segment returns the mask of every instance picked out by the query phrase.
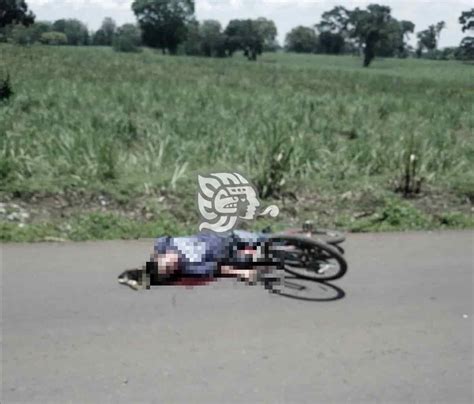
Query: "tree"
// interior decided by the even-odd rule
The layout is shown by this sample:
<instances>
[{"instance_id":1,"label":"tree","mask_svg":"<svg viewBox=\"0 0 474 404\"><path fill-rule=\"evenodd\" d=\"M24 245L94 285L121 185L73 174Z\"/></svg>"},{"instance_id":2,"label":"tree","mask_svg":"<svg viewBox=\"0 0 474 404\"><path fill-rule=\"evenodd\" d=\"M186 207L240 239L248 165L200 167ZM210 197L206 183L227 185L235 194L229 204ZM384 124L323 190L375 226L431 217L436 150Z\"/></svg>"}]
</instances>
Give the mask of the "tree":
<instances>
[{"instance_id":1,"label":"tree","mask_svg":"<svg viewBox=\"0 0 474 404\"><path fill-rule=\"evenodd\" d=\"M401 57L406 57L408 52L407 48L408 46L408 40L409 34L414 32L415 28L415 24L413 22L405 20L403 20L399 22L399 35L398 56Z\"/></svg>"},{"instance_id":2,"label":"tree","mask_svg":"<svg viewBox=\"0 0 474 404\"><path fill-rule=\"evenodd\" d=\"M89 33L86 25L80 21L76 19L61 19L55 21L52 26L52 30L57 32L61 32L65 34L67 38L68 45L80 46L81 45L87 45L89 41Z\"/></svg>"},{"instance_id":3,"label":"tree","mask_svg":"<svg viewBox=\"0 0 474 404\"><path fill-rule=\"evenodd\" d=\"M0 29L0 42L4 41L5 42L9 40L16 44L23 45L29 45L34 43L39 42L42 34L51 30L51 23L47 22L43 22L39 21L41 22L36 22L28 26L25 26L20 24L10 25Z\"/></svg>"},{"instance_id":4,"label":"tree","mask_svg":"<svg viewBox=\"0 0 474 404\"><path fill-rule=\"evenodd\" d=\"M474 7L470 10L462 12L461 16L459 18L459 22L462 26L462 32L473 30L474 30Z\"/></svg>"},{"instance_id":5,"label":"tree","mask_svg":"<svg viewBox=\"0 0 474 404\"><path fill-rule=\"evenodd\" d=\"M101 29L99 29L93 34L92 39L92 44L98 46L104 46L107 44L107 40L104 31Z\"/></svg>"},{"instance_id":6,"label":"tree","mask_svg":"<svg viewBox=\"0 0 474 404\"><path fill-rule=\"evenodd\" d=\"M460 44L458 52L458 58L466 60L474 60L474 37L468 36L463 38ZM474 8L470 10L462 12L461 16L459 18L459 22L462 26L462 31L474 31Z\"/></svg>"},{"instance_id":7,"label":"tree","mask_svg":"<svg viewBox=\"0 0 474 404\"><path fill-rule=\"evenodd\" d=\"M338 6L322 14L321 21L315 25L318 32L318 52L338 54L350 50L364 53L364 66L368 66L376 55L383 56L398 56L403 57L407 55L407 35L414 30L414 24L409 21L398 21L392 17L390 8L376 4L371 4L364 11L358 8L351 10Z\"/></svg>"},{"instance_id":8,"label":"tree","mask_svg":"<svg viewBox=\"0 0 474 404\"><path fill-rule=\"evenodd\" d=\"M4 27L11 24L21 24L27 26L33 24L35 18L34 14L30 11L28 9L27 3L23 0L0 0L0 28Z\"/></svg>"},{"instance_id":9,"label":"tree","mask_svg":"<svg viewBox=\"0 0 474 404\"><path fill-rule=\"evenodd\" d=\"M65 34L60 32L52 31L50 32L46 32L42 34L40 38L40 42L47 45L66 45L67 43L67 38Z\"/></svg>"},{"instance_id":10,"label":"tree","mask_svg":"<svg viewBox=\"0 0 474 404\"><path fill-rule=\"evenodd\" d=\"M285 41L285 47L288 51L292 52L303 53L310 53L314 52L317 48L317 36L315 31L313 28L301 26L298 26L291 30L287 35Z\"/></svg>"},{"instance_id":11,"label":"tree","mask_svg":"<svg viewBox=\"0 0 474 404\"><path fill-rule=\"evenodd\" d=\"M258 55L262 54L265 39L260 23L256 20L247 19L243 20L234 19L229 22L224 32L226 36L226 47L230 57L236 50L242 50L245 56L250 60L255 61Z\"/></svg>"},{"instance_id":12,"label":"tree","mask_svg":"<svg viewBox=\"0 0 474 404\"><path fill-rule=\"evenodd\" d=\"M187 38L184 44L184 52L189 55L198 55L210 57L224 57L228 56L227 52L228 44L227 37L222 30L220 22L213 20L206 20L201 23L194 20L188 24L187 31Z\"/></svg>"},{"instance_id":13,"label":"tree","mask_svg":"<svg viewBox=\"0 0 474 404\"><path fill-rule=\"evenodd\" d=\"M31 37L30 32L26 26L18 24L19 25L13 25L9 31L8 35L10 39L14 44L21 45L26 46L24 45L29 45L33 43Z\"/></svg>"},{"instance_id":14,"label":"tree","mask_svg":"<svg viewBox=\"0 0 474 404\"><path fill-rule=\"evenodd\" d=\"M437 23L435 27L436 35L437 40L439 40L440 34L443 29L446 28L446 23L443 21L441 21Z\"/></svg>"},{"instance_id":15,"label":"tree","mask_svg":"<svg viewBox=\"0 0 474 404\"><path fill-rule=\"evenodd\" d=\"M213 20L204 20L201 25L200 23L199 32L201 40L201 44L204 55L208 56L212 56L212 52L215 43L219 38L222 32L222 28L220 22Z\"/></svg>"},{"instance_id":16,"label":"tree","mask_svg":"<svg viewBox=\"0 0 474 404\"><path fill-rule=\"evenodd\" d=\"M187 34L186 35L186 39L183 44L183 50L186 55L192 55L197 56L202 55L200 29L200 23L196 20L192 19L187 25L186 30Z\"/></svg>"},{"instance_id":17,"label":"tree","mask_svg":"<svg viewBox=\"0 0 474 404\"><path fill-rule=\"evenodd\" d=\"M464 37L461 42L458 51L458 57L459 59L468 60L474 60L474 37L473 37L467 36L469 37Z\"/></svg>"},{"instance_id":18,"label":"tree","mask_svg":"<svg viewBox=\"0 0 474 404\"><path fill-rule=\"evenodd\" d=\"M263 39L263 51L274 51L278 46L276 39L278 32L274 21L261 17L254 21L255 25L256 24L259 34Z\"/></svg>"},{"instance_id":19,"label":"tree","mask_svg":"<svg viewBox=\"0 0 474 404\"><path fill-rule=\"evenodd\" d=\"M320 23L315 25L315 27L319 33L319 37L318 52L334 54L342 53L347 39L351 12L347 9L341 6L337 6L330 10L323 13L321 19Z\"/></svg>"},{"instance_id":20,"label":"tree","mask_svg":"<svg viewBox=\"0 0 474 404\"><path fill-rule=\"evenodd\" d=\"M226 36L226 46L229 56L231 56L237 51L242 48L243 38L245 31L245 26L244 20L230 20L224 31L224 35Z\"/></svg>"},{"instance_id":21,"label":"tree","mask_svg":"<svg viewBox=\"0 0 474 404\"><path fill-rule=\"evenodd\" d=\"M364 57L363 66L368 67L376 55L376 48L380 41L386 38L393 22L393 18L390 16L391 11L390 7L376 4L370 4L365 11L357 8L350 13L350 23L352 27L350 31L351 37L355 38L359 44L363 49Z\"/></svg>"},{"instance_id":22,"label":"tree","mask_svg":"<svg viewBox=\"0 0 474 404\"><path fill-rule=\"evenodd\" d=\"M116 30L116 33L113 39L113 46L114 50L122 52L136 52L140 51L141 39L141 33L139 29L136 25L132 24L124 24Z\"/></svg>"},{"instance_id":23,"label":"tree","mask_svg":"<svg viewBox=\"0 0 474 404\"><path fill-rule=\"evenodd\" d=\"M345 44L345 40L342 34L338 33L333 33L329 31L321 31L318 36L318 42L317 51L321 53L334 54L339 54L343 52Z\"/></svg>"},{"instance_id":24,"label":"tree","mask_svg":"<svg viewBox=\"0 0 474 404\"><path fill-rule=\"evenodd\" d=\"M29 27L24 26L24 25L17 24L17 25L12 26L9 35L13 43L20 45L30 45L34 43L34 39L32 34L33 34Z\"/></svg>"},{"instance_id":25,"label":"tree","mask_svg":"<svg viewBox=\"0 0 474 404\"><path fill-rule=\"evenodd\" d=\"M337 6L332 9L328 11L323 13L321 19L320 23L316 25L317 29L321 32L329 32L343 34L341 33L347 32L350 21L351 12L347 9L341 6Z\"/></svg>"},{"instance_id":26,"label":"tree","mask_svg":"<svg viewBox=\"0 0 474 404\"><path fill-rule=\"evenodd\" d=\"M420 57L424 49L425 49L431 52L437 49L438 42L440 35L441 31L445 28L445 21L440 21L435 25L431 25L425 30L421 31L417 33L418 41L417 56Z\"/></svg>"},{"instance_id":27,"label":"tree","mask_svg":"<svg viewBox=\"0 0 474 404\"><path fill-rule=\"evenodd\" d=\"M167 51L172 54L176 54L179 44L183 42L186 38L188 23L193 19L194 13L194 0L135 0L132 5L132 9L136 16L142 31L143 42L147 45L152 47L161 49L164 54Z\"/></svg>"},{"instance_id":28,"label":"tree","mask_svg":"<svg viewBox=\"0 0 474 404\"><path fill-rule=\"evenodd\" d=\"M93 37L93 44L101 46L111 46L116 32L117 28L115 21L110 17L106 17L103 21L101 27L96 32Z\"/></svg>"},{"instance_id":29,"label":"tree","mask_svg":"<svg viewBox=\"0 0 474 404\"><path fill-rule=\"evenodd\" d=\"M380 40L377 45L375 50L376 56L395 57L393 56L404 57L408 56L406 48L407 48L407 44L408 34L414 31L414 24L409 21L399 21L391 17L386 26L383 35L381 35Z\"/></svg>"},{"instance_id":30,"label":"tree","mask_svg":"<svg viewBox=\"0 0 474 404\"><path fill-rule=\"evenodd\" d=\"M202 54L209 57L214 56L225 56L225 39L223 35L221 25L218 21L214 20L206 20L202 22L199 28L199 32L201 49Z\"/></svg>"},{"instance_id":31,"label":"tree","mask_svg":"<svg viewBox=\"0 0 474 404\"><path fill-rule=\"evenodd\" d=\"M49 32L52 30L52 23L48 21L38 21L36 22L30 26L30 28L33 32L33 36L35 39L35 41L39 41L40 38L42 34Z\"/></svg>"}]
</instances>

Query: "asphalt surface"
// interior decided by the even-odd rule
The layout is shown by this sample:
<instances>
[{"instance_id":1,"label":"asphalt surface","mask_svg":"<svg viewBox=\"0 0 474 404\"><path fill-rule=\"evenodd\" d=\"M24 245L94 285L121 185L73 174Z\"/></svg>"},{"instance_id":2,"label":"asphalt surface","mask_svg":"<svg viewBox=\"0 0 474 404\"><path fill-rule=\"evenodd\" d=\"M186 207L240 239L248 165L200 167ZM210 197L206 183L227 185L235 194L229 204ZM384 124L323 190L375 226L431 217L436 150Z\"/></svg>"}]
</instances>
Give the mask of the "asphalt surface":
<instances>
[{"instance_id":1,"label":"asphalt surface","mask_svg":"<svg viewBox=\"0 0 474 404\"><path fill-rule=\"evenodd\" d=\"M345 278L332 283L341 289L309 282L302 282L306 289L288 291L300 299L271 295L261 286L248 286L230 279L192 288L177 286L157 287L136 292L117 283L116 277L122 270L142 263L151 251L151 240L52 244L2 244L2 403L23 402L91 403L122 402L208 403L239 402L427 402L468 403L473 401L472 311L474 232L459 232L349 235L345 247L350 268Z\"/></svg>"}]
</instances>

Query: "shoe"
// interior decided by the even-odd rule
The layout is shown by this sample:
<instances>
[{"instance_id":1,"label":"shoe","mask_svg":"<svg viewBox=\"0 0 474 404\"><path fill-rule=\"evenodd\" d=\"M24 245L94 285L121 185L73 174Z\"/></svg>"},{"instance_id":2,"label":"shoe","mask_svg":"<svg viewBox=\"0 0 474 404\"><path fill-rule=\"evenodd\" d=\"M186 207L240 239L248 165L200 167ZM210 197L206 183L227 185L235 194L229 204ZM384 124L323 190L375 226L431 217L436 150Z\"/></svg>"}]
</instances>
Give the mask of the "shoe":
<instances>
[{"instance_id":1,"label":"shoe","mask_svg":"<svg viewBox=\"0 0 474 404\"><path fill-rule=\"evenodd\" d=\"M119 283L123 285L129 286L131 289L135 290L139 290L141 285L140 284L138 281L131 279L130 279L127 277L119 277L118 280Z\"/></svg>"}]
</instances>

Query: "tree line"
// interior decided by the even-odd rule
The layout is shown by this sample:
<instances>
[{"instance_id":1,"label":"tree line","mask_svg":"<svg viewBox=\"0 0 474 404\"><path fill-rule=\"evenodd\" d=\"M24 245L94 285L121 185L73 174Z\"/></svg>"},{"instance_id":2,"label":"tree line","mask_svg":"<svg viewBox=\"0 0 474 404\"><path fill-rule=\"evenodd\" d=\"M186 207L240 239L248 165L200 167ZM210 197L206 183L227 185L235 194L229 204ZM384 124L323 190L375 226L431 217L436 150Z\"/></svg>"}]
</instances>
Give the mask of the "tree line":
<instances>
[{"instance_id":1,"label":"tree line","mask_svg":"<svg viewBox=\"0 0 474 404\"><path fill-rule=\"evenodd\" d=\"M134 24L125 24L119 27L112 18L105 18L100 29L93 33L89 32L88 28L84 23L76 19L60 19L53 22L45 21L37 21L29 23L29 19L21 23L17 21L2 26L0 21L0 42L11 42L22 45L30 45L35 43L39 43L47 45L60 45L83 46L89 45L106 46L114 46L117 50L130 51L137 51L141 43L141 33L138 27Z\"/></svg>"},{"instance_id":2,"label":"tree line","mask_svg":"<svg viewBox=\"0 0 474 404\"><path fill-rule=\"evenodd\" d=\"M62 19L52 22L34 21L34 16L24 0L0 0L0 39L26 45L38 42L50 45L84 45L111 46L120 51L138 51L142 45L158 49L167 54L183 54L212 57L230 57L240 51L250 60L255 60L264 51L277 51L281 48L276 39L278 31L274 22L263 17L255 19L233 19L224 27L216 20L197 21L195 15L194 0L135 0L132 4L132 9L137 19L137 24L125 24L119 27L112 18L106 18L97 32L89 32L86 25L77 19ZM458 47L438 50L439 37L446 24L442 20L417 33L418 44L415 49L408 44L409 35L415 33L415 23L405 20L399 21L392 16L390 7L373 3L364 9L356 8L351 10L340 5L323 13L320 21L311 27L297 26L286 35L284 49L290 52L336 54L362 54L364 66L368 66L376 56L387 57L402 57L413 56L440 59L474 59L474 37L466 36ZM474 31L474 8L463 13L458 19L463 31Z\"/></svg>"},{"instance_id":3,"label":"tree line","mask_svg":"<svg viewBox=\"0 0 474 404\"><path fill-rule=\"evenodd\" d=\"M364 66L368 66L375 56L388 57L405 57L412 56L436 59L459 59L470 60L474 59L474 38L468 36L463 39L458 47L454 47L437 50L441 31L447 26L443 20L417 33L417 45L415 49L408 44L409 35L415 33L415 24L411 21L395 19L391 14L391 7L375 4L371 4L365 9L356 8L352 10L339 6L323 13L320 22L311 27L298 26L288 33L285 40L285 47L287 51L306 53L347 54L363 54ZM474 30L474 8L462 13L459 19L463 32Z\"/></svg>"}]
</instances>

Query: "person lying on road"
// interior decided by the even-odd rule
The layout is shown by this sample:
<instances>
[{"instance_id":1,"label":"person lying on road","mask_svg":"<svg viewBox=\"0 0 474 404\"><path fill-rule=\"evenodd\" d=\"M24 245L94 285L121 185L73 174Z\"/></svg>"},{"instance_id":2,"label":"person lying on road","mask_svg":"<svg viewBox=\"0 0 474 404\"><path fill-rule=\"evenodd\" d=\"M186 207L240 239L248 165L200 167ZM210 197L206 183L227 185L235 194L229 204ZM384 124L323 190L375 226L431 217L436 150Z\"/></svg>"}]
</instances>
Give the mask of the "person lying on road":
<instances>
[{"instance_id":1,"label":"person lying on road","mask_svg":"<svg viewBox=\"0 0 474 404\"><path fill-rule=\"evenodd\" d=\"M269 247L264 233L255 233L239 230L235 230L223 235L205 231L189 237L161 237L156 240L153 253L147 263L147 270L150 274L150 284L159 284L168 283L183 277L211 278L223 276L236 277L250 284L255 284L258 277L257 267L264 267L268 260L268 255L265 250ZM143 277L143 269L125 271L118 278L119 283L126 285L134 289L140 288Z\"/></svg>"}]
</instances>

